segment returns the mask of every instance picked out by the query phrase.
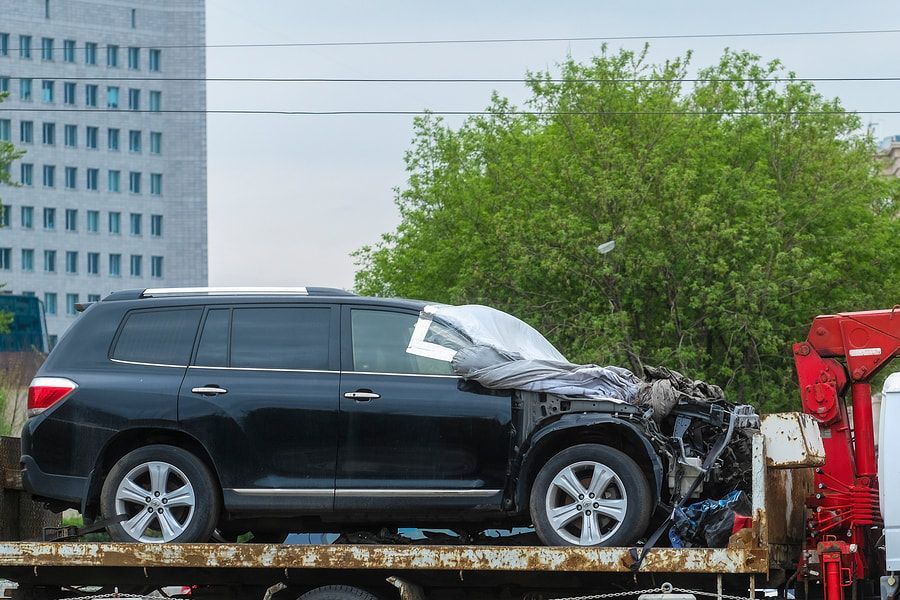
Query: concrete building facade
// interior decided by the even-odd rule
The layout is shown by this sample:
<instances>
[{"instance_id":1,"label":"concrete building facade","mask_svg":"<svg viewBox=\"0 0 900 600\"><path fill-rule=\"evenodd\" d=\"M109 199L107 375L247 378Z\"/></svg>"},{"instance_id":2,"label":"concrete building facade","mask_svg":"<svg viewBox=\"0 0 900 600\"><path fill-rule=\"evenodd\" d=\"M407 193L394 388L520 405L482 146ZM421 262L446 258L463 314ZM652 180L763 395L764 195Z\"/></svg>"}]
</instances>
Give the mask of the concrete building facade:
<instances>
[{"instance_id":1,"label":"concrete building facade","mask_svg":"<svg viewBox=\"0 0 900 600\"><path fill-rule=\"evenodd\" d=\"M891 175L896 177L900 177L900 135L894 135L882 140L879 148L880 152L887 161L884 171L885 175Z\"/></svg>"},{"instance_id":2,"label":"concrete building facade","mask_svg":"<svg viewBox=\"0 0 900 600\"><path fill-rule=\"evenodd\" d=\"M158 0L152 3L120 0L0 0L0 91L9 95L0 105L0 138L27 152L11 168L11 177L20 187L0 187L0 283L7 283L2 292L34 294L44 301L50 336L59 336L75 318L75 303L93 301L118 289L208 284L207 235L205 24L204 0Z\"/></svg>"}]
</instances>

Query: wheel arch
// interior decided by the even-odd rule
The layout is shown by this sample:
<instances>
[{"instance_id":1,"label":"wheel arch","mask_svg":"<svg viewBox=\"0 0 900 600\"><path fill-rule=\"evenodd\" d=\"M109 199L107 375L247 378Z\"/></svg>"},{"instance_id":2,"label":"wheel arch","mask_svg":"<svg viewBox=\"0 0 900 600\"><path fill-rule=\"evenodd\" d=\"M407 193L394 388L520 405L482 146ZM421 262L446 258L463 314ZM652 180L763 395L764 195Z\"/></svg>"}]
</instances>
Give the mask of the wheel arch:
<instances>
[{"instance_id":1,"label":"wheel arch","mask_svg":"<svg viewBox=\"0 0 900 600\"><path fill-rule=\"evenodd\" d=\"M82 514L91 520L99 514L100 493L107 474L116 462L131 451L153 444L163 444L177 447L194 455L208 467L217 485L216 493L222 503L221 483L216 466L206 448L195 438L180 430L156 427L137 427L120 431L107 442L101 451L90 474L87 489L82 504Z\"/></svg>"},{"instance_id":2,"label":"wheel arch","mask_svg":"<svg viewBox=\"0 0 900 600\"><path fill-rule=\"evenodd\" d=\"M515 505L518 510L527 510L529 496L533 481L541 467L552 457L568 447L586 443L595 443L611 447L625 452L638 464L650 484L654 505L660 501L662 490L664 469L662 460L649 440L636 425L612 415L583 413L564 415L553 423L538 430L533 436L527 449L522 458L515 490Z\"/></svg>"}]
</instances>

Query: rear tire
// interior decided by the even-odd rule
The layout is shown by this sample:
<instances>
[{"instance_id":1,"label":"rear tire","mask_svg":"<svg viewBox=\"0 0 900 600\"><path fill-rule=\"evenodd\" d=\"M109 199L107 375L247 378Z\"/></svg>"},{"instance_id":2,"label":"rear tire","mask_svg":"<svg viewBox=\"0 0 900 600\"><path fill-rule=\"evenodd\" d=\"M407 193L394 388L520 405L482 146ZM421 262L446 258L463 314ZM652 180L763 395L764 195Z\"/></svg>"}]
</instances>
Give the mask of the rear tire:
<instances>
[{"instance_id":1,"label":"rear tire","mask_svg":"<svg viewBox=\"0 0 900 600\"><path fill-rule=\"evenodd\" d=\"M327 585L309 591L300 596L298 600L379 600L378 597L363 589L350 586L340 585Z\"/></svg>"},{"instance_id":2,"label":"rear tire","mask_svg":"<svg viewBox=\"0 0 900 600\"><path fill-rule=\"evenodd\" d=\"M113 466L103 484L100 501L102 518L110 520L123 513L127 520L108 525L107 529L112 539L119 542L174 543L207 542L216 526L220 512L217 485L215 479L205 464L188 451L170 445L151 445L129 452Z\"/></svg>"},{"instance_id":3,"label":"rear tire","mask_svg":"<svg viewBox=\"0 0 900 600\"><path fill-rule=\"evenodd\" d=\"M631 546L646 533L653 507L650 486L644 474L634 460L618 450L598 444L582 444L565 449L554 456L541 468L533 483L530 500L530 510L536 533L545 545L555 546Z\"/></svg>"}]
</instances>

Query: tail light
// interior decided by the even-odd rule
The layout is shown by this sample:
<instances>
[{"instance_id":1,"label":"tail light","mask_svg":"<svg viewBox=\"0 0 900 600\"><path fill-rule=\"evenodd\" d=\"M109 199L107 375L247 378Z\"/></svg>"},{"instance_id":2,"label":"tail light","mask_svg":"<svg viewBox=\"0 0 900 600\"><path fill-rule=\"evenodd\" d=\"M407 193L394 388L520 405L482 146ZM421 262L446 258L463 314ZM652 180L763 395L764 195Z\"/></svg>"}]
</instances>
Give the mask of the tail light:
<instances>
[{"instance_id":1,"label":"tail light","mask_svg":"<svg viewBox=\"0 0 900 600\"><path fill-rule=\"evenodd\" d=\"M76 383L66 378L52 377L37 377L32 380L29 389L27 407L29 417L39 414L67 397L78 387Z\"/></svg>"}]
</instances>

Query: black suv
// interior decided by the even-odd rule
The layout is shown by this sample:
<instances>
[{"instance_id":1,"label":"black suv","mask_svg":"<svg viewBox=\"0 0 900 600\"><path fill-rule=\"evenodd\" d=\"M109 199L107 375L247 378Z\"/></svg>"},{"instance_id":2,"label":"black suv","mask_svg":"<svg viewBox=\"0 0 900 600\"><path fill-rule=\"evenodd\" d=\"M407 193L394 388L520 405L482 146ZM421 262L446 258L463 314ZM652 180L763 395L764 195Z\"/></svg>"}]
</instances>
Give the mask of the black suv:
<instances>
[{"instance_id":1,"label":"black suv","mask_svg":"<svg viewBox=\"0 0 900 600\"><path fill-rule=\"evenodd\" d=\"M642 536L662 495L665 467L642 410L630 404L488 389L453 374L449 363L408 353L406 347L425 302L361 297L327 288L123 290L87 307L49 356L30 387L28 421L22 436L24 481L28 490L55 510L78 508L88 520L105 518L111 536L118 541L189 542L253 532L256 540L279 540L289 531L330 531L379 526L441 526L465 531L532 525L547 544L628 545Z\"/></svg>"}]
</instances>

